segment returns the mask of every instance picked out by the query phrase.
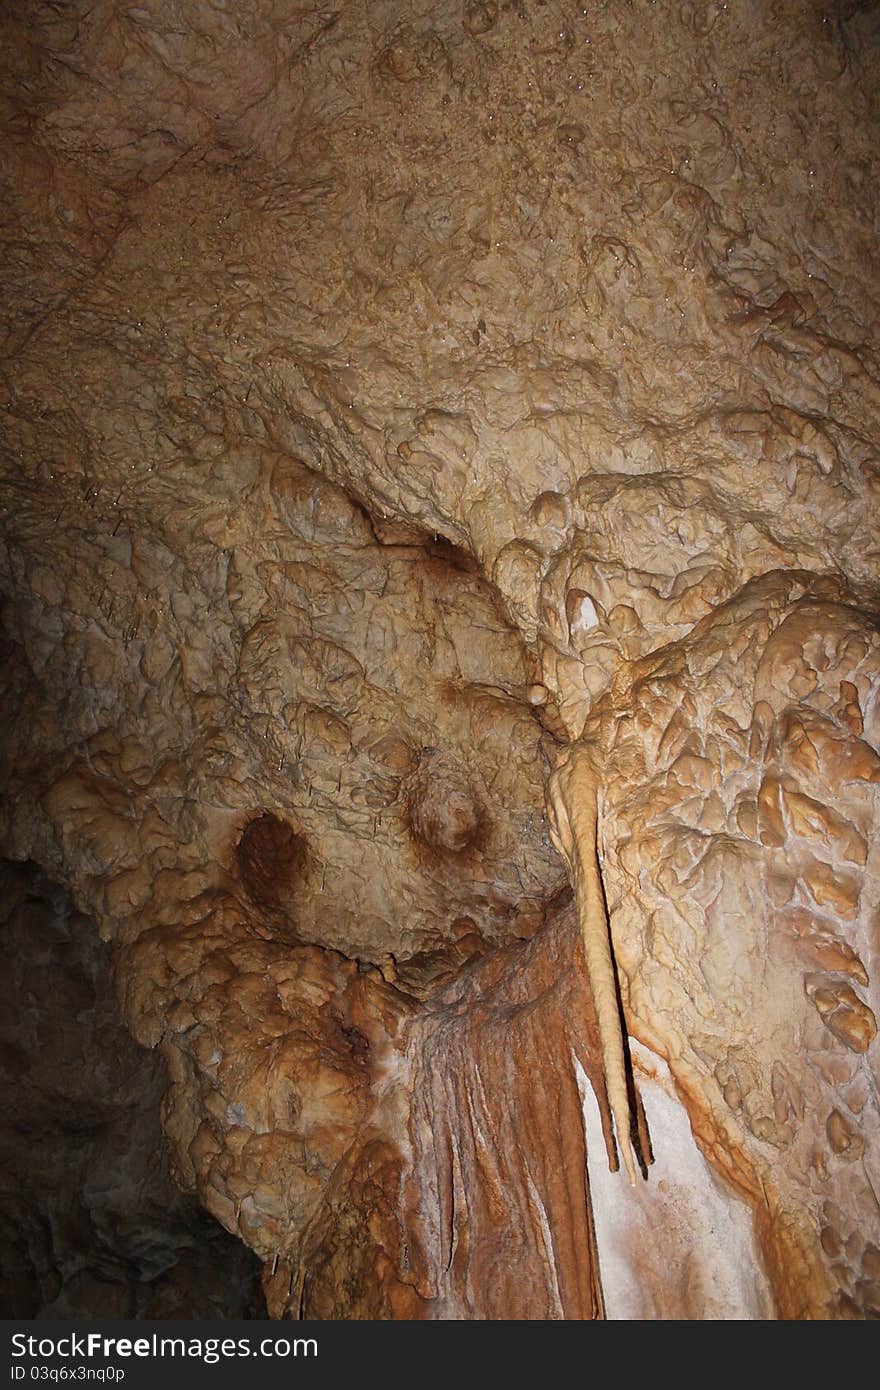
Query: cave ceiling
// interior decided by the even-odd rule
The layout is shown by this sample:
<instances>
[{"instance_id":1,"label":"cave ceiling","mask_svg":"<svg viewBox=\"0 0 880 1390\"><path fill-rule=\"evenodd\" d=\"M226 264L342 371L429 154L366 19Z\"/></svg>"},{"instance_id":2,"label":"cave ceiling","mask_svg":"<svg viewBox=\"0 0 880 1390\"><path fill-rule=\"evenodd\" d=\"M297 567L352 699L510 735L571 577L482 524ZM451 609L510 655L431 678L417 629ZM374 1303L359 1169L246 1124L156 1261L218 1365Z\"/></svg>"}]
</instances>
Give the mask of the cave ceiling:
<instances>
[{"instance_id":1,"label":"cave ceiling","mask_svg":"<svg viewBox=\"0 0 880 1390\"><path fill-rule=\"evenodd\" d=\"M633 1166L605 1075L611 1066L602 991L579 948L588 875L583 804L588 782L627 1045L637 1188L630 1212L652 1221L650 1159L690 1146L731 1207L746 1212L737 1270L745 1316L862 1317L880 1314L880 1136L875 1022L880 977L880 10L869 4L799 0L341 0L318 8L276 0L3 6L2 850L32 862L70 894L112 949L121 1014L137 1039L161 1051L171 1082L162 1117L176 1179L263 1260L269 1309L319 1316L613 1316L610 1284L602 1290L584 1161L581 1107L596 1088L601 1152L589 1164ZM662 1268L635 1252L625 1173L616 1173L622 1214L610 1239L647 1300L633 1316L720 1316L697 1279L662 1293ZM589 750L590 778L547 783L573 750ZM690 1255L711 1258L710 1226L695 1219ZM662 1218L674 1243L688 1196Z\"/></svg>"}]
</instances>

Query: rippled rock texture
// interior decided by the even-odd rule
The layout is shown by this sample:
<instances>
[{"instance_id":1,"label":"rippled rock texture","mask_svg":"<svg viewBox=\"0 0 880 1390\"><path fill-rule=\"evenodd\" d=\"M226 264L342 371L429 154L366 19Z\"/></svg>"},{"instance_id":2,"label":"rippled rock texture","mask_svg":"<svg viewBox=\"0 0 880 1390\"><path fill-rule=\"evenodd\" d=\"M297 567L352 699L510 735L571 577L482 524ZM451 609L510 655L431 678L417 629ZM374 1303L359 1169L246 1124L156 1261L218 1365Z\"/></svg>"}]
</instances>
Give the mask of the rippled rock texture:
<instances>
[{"instance_id":1,"label":"rippled rock texture","mask_svg":"<svg viewBox=\"0 0 880 1390\"><path fill-rule=\"evenodd\" d=\"M877 317L878 10L870 4L517 0L357 3L307 10L270 0L235 5L23 4L4 6L3 678L3 854L38 863L110 942L121 1011L136 1039L160 1051L171 1081L161 1114L176 1179L261 1257L269 1311L335 1317L871 1317L880 1313L880 1117L877 1096L880 599ZM594 977L595 1012L571 895L591 846L551 842L544 795L574 745L590 760L596 821L588 901L608 911L616 1010ZM606 1148L613 1164L633 1157L634 1205L684 1262L643 1253L618 1193L613 1224L594 1219ZM717 1192L739 1235L727 1243L729 1303L711 1301ZM668 1198L675 1168L701 1186L702 1199ZM584 1174L591 1082L601 1117Z\"/></svg>"}]
</instances>

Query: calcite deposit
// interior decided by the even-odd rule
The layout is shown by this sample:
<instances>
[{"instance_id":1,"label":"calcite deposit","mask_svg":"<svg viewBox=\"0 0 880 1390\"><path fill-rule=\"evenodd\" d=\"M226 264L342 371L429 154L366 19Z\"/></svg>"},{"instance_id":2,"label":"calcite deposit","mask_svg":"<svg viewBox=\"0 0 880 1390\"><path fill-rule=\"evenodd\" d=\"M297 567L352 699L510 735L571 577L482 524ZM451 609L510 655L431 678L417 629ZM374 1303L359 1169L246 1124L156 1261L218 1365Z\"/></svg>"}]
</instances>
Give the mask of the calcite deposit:
<instances>
[{"instance_id":1,"label":"calcite deposit","mask_svg":"<svg viewBox=\"0 0 880 1390\"><path fill-rule=\"evenodd\" d=\"M878 206L880 11L858 0L354 0L309 10L279 0L14 3L3 6L2 647L0 851L75 903L75 931L109 943L120 1019L165 1068L161 1118L174 1180L260 1258L268 1313L320 1318L868 1318L880 1315L880 1115L876 1018L880 1004L880 534Z\"/></svg>"}]
</instances>

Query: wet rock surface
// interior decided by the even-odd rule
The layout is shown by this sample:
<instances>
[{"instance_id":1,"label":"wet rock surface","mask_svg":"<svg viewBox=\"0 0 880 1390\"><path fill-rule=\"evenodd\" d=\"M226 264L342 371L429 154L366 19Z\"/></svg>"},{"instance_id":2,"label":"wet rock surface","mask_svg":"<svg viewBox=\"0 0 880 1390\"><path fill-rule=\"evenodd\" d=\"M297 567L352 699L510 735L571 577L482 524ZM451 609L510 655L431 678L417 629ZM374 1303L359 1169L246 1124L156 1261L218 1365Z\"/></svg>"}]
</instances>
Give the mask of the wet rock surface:
<instances>
[{"instance_id":1,"label":"wet rock surface","mask_svg":"<svg viewBox=\"0 0 880 1390\"><path fill-rule=\"evenodd\" d=\"M597 1316L603 1309L586 1197L563 1209L553 1165L583 1194L581 1137L539 1155L549 1096L572 1097L575 1049L604 1106L603 1051L580 967L558 945L568 875L548 836L544 789L561 748L582 740L597 772L598 855L626 1031L652 1054L706 1161L754 1225L752 1316L869 1317L878 1315L877 911L878 659L877 71L880 31L875 5L794 3L361 3L311 12L260 0L230 9L72 4L4 7L3 394L3 853L39 864L111 942L123 1017L139 1041L161 1048L173 1082L162 1114L176 1178L261 1256L270 1308L353 1316L505 1315L472 1292L492 1250L519 1249L542 1316ZM502 1015L508 991L535 989L552 1060L522 1022L509 1065L486 1061L471 980L493 980ZM478 1251L432 1235L481 1132L499 1177L469 1183ZM580 1007L542 974L542 950L581 982ZM630 1306L700 1310L647 1292ZM505 1131L491 1082L515 1098ZM492 1224L504 1189L513 1225ZM426 1145L444 1172L429 1182Z\"/></svg>"}]
</instances>

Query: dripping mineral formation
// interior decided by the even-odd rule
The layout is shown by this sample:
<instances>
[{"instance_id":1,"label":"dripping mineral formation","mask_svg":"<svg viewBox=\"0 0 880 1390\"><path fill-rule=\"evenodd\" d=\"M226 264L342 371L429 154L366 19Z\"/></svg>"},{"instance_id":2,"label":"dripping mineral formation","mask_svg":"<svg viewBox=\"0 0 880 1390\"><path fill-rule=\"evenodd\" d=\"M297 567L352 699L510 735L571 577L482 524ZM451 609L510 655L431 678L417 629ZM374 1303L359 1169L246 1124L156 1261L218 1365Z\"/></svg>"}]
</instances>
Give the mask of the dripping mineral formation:
<instances>
[{"instance_id":1,"label":"dripping mineral formation","mask_svg":"<svg viewBox=\"0 0 880 1390\"><path fill-rule=\"evenodd\" d=\"M880 971L880 451L878 208L880 11L869 3L366 0L314 10L266 0L232 6L71 2L3 7L2 685L2 918L16 992L1 1057L20 1099L1 1149L15 1182L3 1306L23 1316L247 1311L254 1255L269 1313L322 1318L868 1318L880 1315L880 1119L876 1025ZM122 1139L139 1075L138 1134L160 1123L176 1198ZM149 1053L105 1067L109 959L118 1020ZM27 986L29 963L49 970L59 1002ZM85 1103L92 1074L116 1097ZM35 1152L50 1129L67 1147Z\"/></svg>"}]
</instances>

